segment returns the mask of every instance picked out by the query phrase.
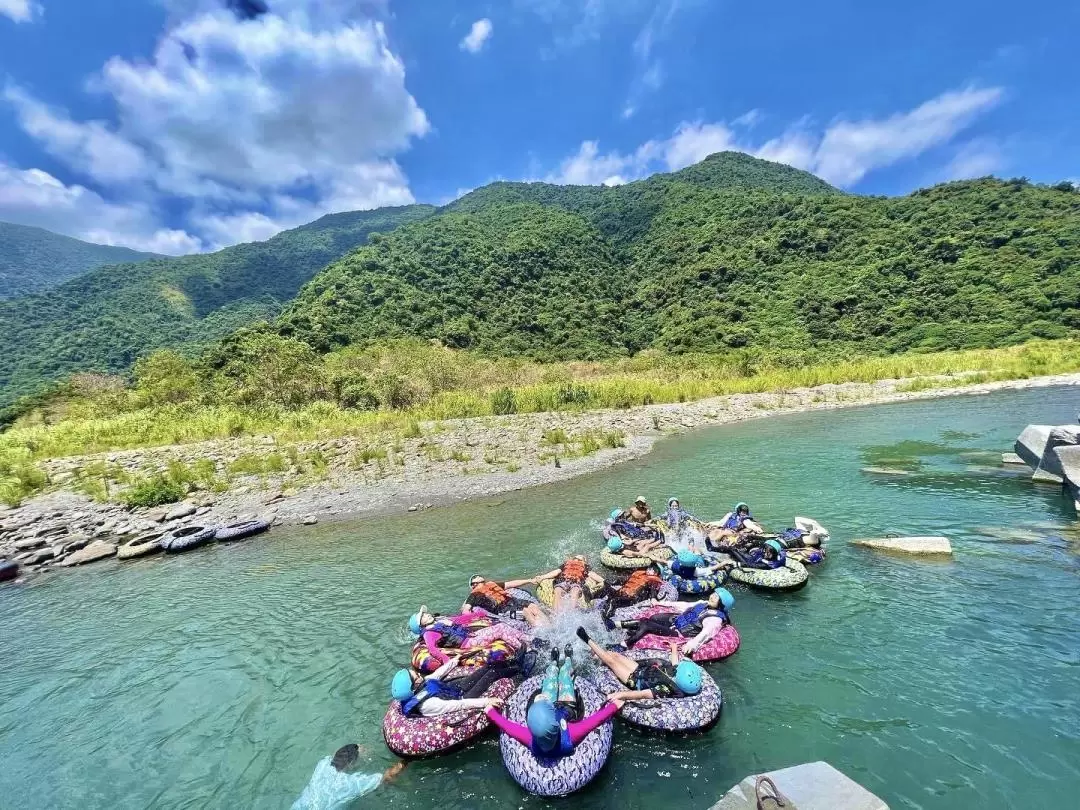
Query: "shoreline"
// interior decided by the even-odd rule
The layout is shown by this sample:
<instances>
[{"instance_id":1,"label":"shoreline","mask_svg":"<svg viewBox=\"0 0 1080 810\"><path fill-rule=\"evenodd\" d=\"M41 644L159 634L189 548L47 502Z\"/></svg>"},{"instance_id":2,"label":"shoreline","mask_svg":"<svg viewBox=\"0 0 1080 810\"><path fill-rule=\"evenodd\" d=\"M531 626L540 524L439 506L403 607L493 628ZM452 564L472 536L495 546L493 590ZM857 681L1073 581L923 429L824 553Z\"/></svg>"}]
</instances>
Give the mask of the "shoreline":
<instances>
[{"instance_id":1,"label":"shoreline","mask_svg":"<svg viewBox=\"0 0 1080 810\"><path fill-rule=\"evenodd\" d=\"M349 437L300 443L297 448L327 458L322 478L307 480L292 470L285 473L239 477L235 487L222 493L192 492L184 503L152 509L129 509L116 503L99 503L64 486L0 512L0 558L16 559L27 573L56 569L86 545L121 544L148 532L172 530L187 525L220 525L258 516L279 526L386 516L441 507L563 481L643 458L660 439L700 428L787 414L1062 385L1080 385L1080 372L1041 377L904 391L911 379L835 384L776 392L720 396L693 402L640 406L625 410L563 411L451 420L425 424L423 435L396 443L392 462L383 457L357 462L360 440ZM133 470L162 469L168 462L210 459L222 468L241 455L278 448L273 437L252 437L48 460L42 463L55 481L71 481L73 469L102 460ZM623 445L575 452L571 441L561 444L549 441L560 430L569 438L604 432Z\"/></svg>"}]
</instances>

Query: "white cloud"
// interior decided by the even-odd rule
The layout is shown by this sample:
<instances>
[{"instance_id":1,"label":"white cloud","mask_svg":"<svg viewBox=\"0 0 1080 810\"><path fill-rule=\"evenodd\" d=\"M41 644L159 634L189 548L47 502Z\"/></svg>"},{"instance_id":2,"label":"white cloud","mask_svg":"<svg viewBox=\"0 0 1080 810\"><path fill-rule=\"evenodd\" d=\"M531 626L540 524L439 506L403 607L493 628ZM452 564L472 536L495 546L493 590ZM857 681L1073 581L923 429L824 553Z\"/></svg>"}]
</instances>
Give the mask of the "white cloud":
<instances>
[{"instance_id":1,"label":"white cloud","mask_svg":"<svg viewBox=\"0 0 1080 810\"><path fill-rule=\"evenodd\" d=\"M958 180L984 177L1000 171L1004 166L1004 159L1000 149L994 141L987 139L975 139L960 146L955 155L945 168L944 175L944 180Z\"/></svg>"},{"instance_id":2,"label":"white cloud","mask_svg":"<svg viewBox=\"0 0 1080 810\"><path fill-rule=\"evenodd\" d=\"M134 200L174 198L191 211L190 227L212 246L226 243L231 228L240 237L298 223L330 211L412 202L408 182L394 157L431 129L425 114L405 86L405 66L390 48L384 27L370 16L383 8L382 0L275 0L268 13L246 20L211 0L166 0L173 19L148 59L111 58L89 85L116 105L116 123L74 120L10 84L4 95L24 130L94 186L118 194L123 186Z\"/></svg>"},{"instance_id":3,"label":"white cloud","mask_svg":"<svg viewBox=\"0 0 1080 810\"><path fill-rule=\"evenodd\" d=\"M760 110L755 108L750 110L734 119L731 126L740 127L751 128L761 121L763 116Z\"/></svg>"},{"instance_id":4,"label":"white cloud","mask_svg":"<svg viewBox=\"0 0 1080 810\"><path fill-rule=\"evenodd\" d=\"M201 246L199 240L184 231L160 227L158 218L148 205L140 203L120 204L108 201L95 191L79 185L66 185L52 175L37 169L19 170L0 161L0 219L36 226L96 243L126 246L153 252L179 254L197 251Z\"/></svg>"},{"instance_id":5,"label":"white cloud","mask_svg":"<svg viewBox=\"0 0 1080 810\"><path fill-rule=\"evenodd\" d=\"M461 41L459 47L464 50L474 54L478 53L493 33L493 26L490 19L484 18L473 23L469 32Z\"/></svg>"},{"instance_id":6,"label":"white cloud","mask_svg":"<svg viewBox=\"0 0 1080 810\"><path fill-rule=\"evenodd\" d=\"M809 122L803 119L778 136L757 144L736 133L735 126L746 127L760 116L756 110L731 122L682 122L668 139L648 141L626 156L618 152L602 154L596 141L583 141L577 153L562 162L559 169L547 178L550 182L596 184L614 180L626 182L660 170L674 171L689 166L718 151L738 151L810 171L840 187L852 187L871 171L914 157L932 148L949 143L980 116L998 104L1004 93L1000 88L968 89L944 93L912 110L880 120L868 119L856 122L840 119L818 134L812 131ZM981 146L961 151L954 162L956 171L980 171L989 164L992 156L986 143L980 141Z\"/></svg>"},{"instance_id":7,"label":"white cloud","mask_svg":"<svg viewBox=\"0 0 1080 810\"><path fill-rule=\"evenodd\" d=\"M0 15L6 16L18 23L32 21L41 15L42 11L41 5L30 0L0 0Z\"/></svg>"},{"instance_id":8,"label":"white cloud","mask_svg":"<svg viewBox=\"0 0 1080 810\"><path fill-rule=\"evenodd\" d=\"M856 184L871 169L892 164L922 153L928 149L948 142L981 115L999 103L1004 92L999 88L977 89L970 88L943 94L906 113L898 113L882 121L866 120L855 122L840 120L829 127L818 147L814 163L816 173L830 182L845 186Z\"/></svg>"}]
</instances>

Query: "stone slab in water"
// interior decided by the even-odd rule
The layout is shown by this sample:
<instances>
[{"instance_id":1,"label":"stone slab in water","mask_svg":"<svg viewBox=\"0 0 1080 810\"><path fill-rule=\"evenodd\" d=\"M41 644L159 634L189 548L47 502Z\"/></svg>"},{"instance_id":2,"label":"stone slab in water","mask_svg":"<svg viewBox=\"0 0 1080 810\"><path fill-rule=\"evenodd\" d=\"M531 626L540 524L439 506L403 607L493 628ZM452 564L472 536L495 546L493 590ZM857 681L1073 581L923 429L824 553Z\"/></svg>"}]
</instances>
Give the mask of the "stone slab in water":
<instances>
[{"instance_id":1,"label":"stone slab in water","mask_svg":"<svg viewBox=\"0 0 1080 810\"><path fill-rule=\"evenodd\" d=\"M1070 448L1077 448L1080 444L1080 426L1063 426L1055 428L1051 431L1039 466L1033 480L1049 480L1045 478L1038 478L1042 475L1055 479L1060 483L1066 478L1076 482L1080 472L1080 465L1074 463L1070 465ZM1064 451L1064 457L1060 451Z\"/></svg>"},{"instance_id":2,"label":"stone slab in water","mask_svg":"<svg viewBox=\"0 0 1080 810\"><path fill-rule=\"evenodd\" d=\"M1002 454L1002 463L1008 465L1025 465L1026 463L1023 458L1016 453L1012 452L1007 452Z\"/></svg>"},{"instance_id":3,"label":"stone slab in water","mask_svg":"<svg viewBox=\"0 0 1080 810\"><path fill-rule=\"evenodd\" d=\"M859 546L881 550L920 555L949 555L953 553L949 539L943 536L907 536L909 537L878 538L855 540L851 543Z\"/></svg>"},{"instance_id":4,"label":"stone slab in water","mask_svg":"<svg viewBox=\"0 0 1080 810\"><path fill-rule=\"evenodd\" d=\"M1014 447L1015 453L1021 457L1026 464L1034 469L1038 467L1043 455L1052 427L1045 425L1029 425L1020 435L1016 441Z\"/></svg>"},{"instance_id":5,"label":"stone slab in water","mask_svg":"<svg viewBox=\"0 0 1080 810\"><path fill-rule=\"evenodd\" d=\"M906 470L895 468L876 466L868 466L861 469L863 473L875 475L882 475L905 476L911 474Z\"/></svg>"},{"instance_id":6,"label":"stone slab in water","mask_svg":"<svg viewBox=\"0 0 1080 810\"><path fill-rule=\"evenodd\" d=\"M823 762L814 762L766 773L790 802L784 805L785 810L890 810L884 801L827 763ZM755 785L758 774L748 777L730 790L719 802L712 806L709 810L756 810Z\"/></svg>"},{"instance_id":7,"label":"stone slab in water","mask_svg":"<svg viewBox=\"0 0 1080 810\"><path fill-rule=\"evenodd\" d=\"M82 549L75 552L66 558L62 563L63 567L68 567L93 562L110 557L116 554L117 548L115 545L101 541L95 541Z\"/></svg>"}]
</instances>

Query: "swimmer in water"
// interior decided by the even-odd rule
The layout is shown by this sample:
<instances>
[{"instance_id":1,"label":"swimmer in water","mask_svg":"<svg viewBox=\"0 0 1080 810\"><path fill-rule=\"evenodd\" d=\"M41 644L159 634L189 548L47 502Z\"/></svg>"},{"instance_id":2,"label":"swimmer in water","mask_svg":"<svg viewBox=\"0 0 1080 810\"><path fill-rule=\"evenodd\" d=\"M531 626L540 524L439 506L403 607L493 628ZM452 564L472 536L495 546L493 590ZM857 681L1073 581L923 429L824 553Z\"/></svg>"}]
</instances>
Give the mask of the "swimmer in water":
<instances>
[{"instance_id":1,"label":"swimmer in water","mask_svg":"<svg viewBox=\"0 0 1080 810\"><path fill-rule=\"evenodd\" d=\"M332 757L327 757L319 761L311 778L300 797L293 804L291 810L341 810L349 805L355 799L368 793L397 776L406 765L404 761L395 762L385 772L370 774L354 774L347 772L358 760L360 752L359 746L354 743L341 747Z\"/></svg>"}]
</instances>

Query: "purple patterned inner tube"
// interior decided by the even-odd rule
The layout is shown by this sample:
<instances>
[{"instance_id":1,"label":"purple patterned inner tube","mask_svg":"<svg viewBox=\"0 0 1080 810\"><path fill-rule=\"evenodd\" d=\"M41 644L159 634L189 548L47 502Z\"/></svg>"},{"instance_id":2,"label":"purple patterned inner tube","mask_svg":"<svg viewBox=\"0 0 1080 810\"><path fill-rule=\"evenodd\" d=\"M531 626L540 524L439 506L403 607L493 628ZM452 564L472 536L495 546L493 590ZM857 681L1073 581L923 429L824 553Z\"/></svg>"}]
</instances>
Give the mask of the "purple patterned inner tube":
<instances>
[{"instance_id":1,"label":"purple patterned inner tube","mask_svg":"<svg viewBox=\"0 0 1080 810\"><path fill-rule=\"evenodd\" d=\"M711 676L703 671L702 689L695 697L665 698L625 703L618 715L627 722L645 729L668 732L688 732L705 730L715 723L719 717L722 705L721 691ZM595 677L597 684L606 694L627 689L607 668L600 666ZM623 654L638 661L666 658L656 651L635 649Z\"/></svg>"},{"instance_id":2,"label":"purple patterned inner tube","mask_svg":"<svg viewBox=\"0 0 1080 810\"><path fill-rule=\"evenodd\" d=\"M527 747L506 734L500 734L500 749L506 769L520 786L531 793L543 796L562 796L580 790L594 778L604 766L611 751L613 734L610 719L586 736L575 748L573 753L568 756L551 759L540 759ZM505 703L504 710L511 721L524 725L529 702L539 689L543 676L537 675L526 680ZM591 681L579 676L575 678L575 684L586 716L598 711L606 702L606 698Z\"/></svg>"},{"instance_id":3,"label":"purple patterned inner tube","mask_svg":"<svg viewBox=\"0 0 1080 810\"><path fill-rule=\"evenodd\" d=\"M405 717L401 711L401 703L393 700L384 718L382 727L385 741L391 751L400 756L410 758L430 757L444 754L466 743L486 730L492 723L485 714L478 710L468 710L431 718L421 716ZM505 678L497 681L484 693L485 697L506 699L514 689L513 679Z\"/></svg>"}]
</instances>

